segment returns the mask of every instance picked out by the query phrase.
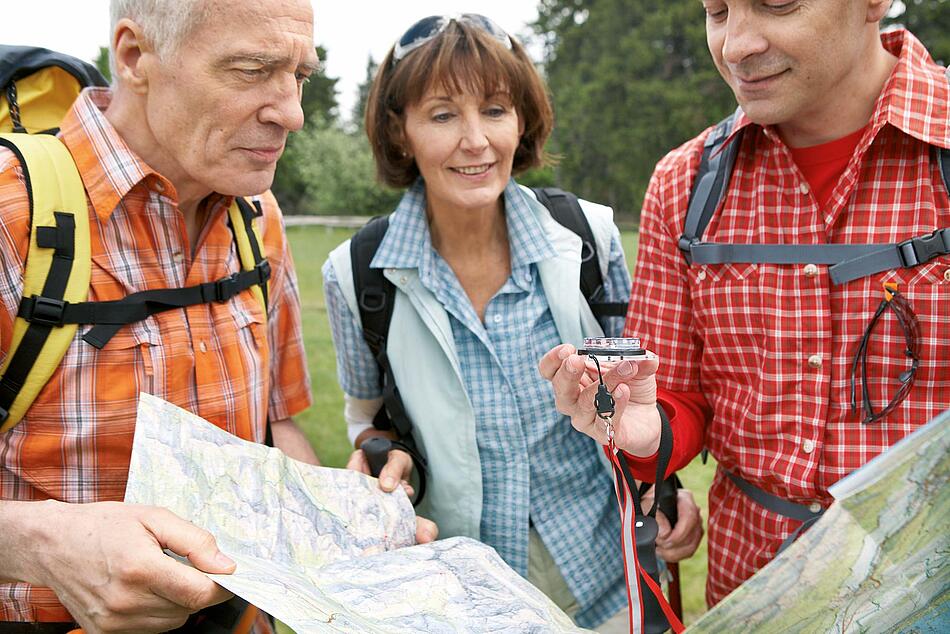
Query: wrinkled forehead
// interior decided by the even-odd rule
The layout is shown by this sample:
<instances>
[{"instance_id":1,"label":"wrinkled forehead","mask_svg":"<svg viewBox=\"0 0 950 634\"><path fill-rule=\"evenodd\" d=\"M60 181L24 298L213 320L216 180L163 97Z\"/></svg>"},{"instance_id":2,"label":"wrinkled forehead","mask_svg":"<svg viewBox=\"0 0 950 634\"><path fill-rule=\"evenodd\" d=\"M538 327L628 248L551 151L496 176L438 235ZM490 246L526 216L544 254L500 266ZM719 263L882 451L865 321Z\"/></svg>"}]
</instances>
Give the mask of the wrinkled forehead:
<instances>
[{"instance_id":1,"label":"wrinkled forehead","mask_svg":"<svg viewBox=\"0 0 950 634\"><path fill-rule=\"evenodd\" d=\"M209 37L226 38L236 41L246 40L253 41L262 41L275 38L289 37L304 40L313 48L313 11L309 0L206 0L205 18L192 35L193 38Z\"/></svg>"},{"instance_id":2,"label":"wrinkled forehead","mask_svg":"<svg viewBox=\"0 0 950 634\"><path fill-rule=\"evenodd\" d=\"M205 19L198 25L181 48L203 53L218 63L239 58L258 58L268 64L302 66L314 71L319 63L314 49L312 8L308 0L209 0Z\"/></svg>"}]
</instances>

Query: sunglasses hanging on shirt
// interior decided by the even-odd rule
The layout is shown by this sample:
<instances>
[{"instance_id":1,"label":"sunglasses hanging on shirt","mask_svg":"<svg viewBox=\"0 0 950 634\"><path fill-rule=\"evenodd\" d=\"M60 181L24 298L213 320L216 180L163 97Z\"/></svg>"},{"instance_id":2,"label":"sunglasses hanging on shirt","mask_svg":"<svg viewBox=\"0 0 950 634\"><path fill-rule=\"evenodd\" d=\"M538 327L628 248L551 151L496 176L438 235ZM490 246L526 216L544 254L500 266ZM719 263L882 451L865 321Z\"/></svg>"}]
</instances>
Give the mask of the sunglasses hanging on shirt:
<instances>
[{"instance_id":1,"label":"sunglasses hanging on shirt","mask_svg":"<svg viewBox=\"0 0 950 634\"><path fill-rule=\"evenodd\" d=\"M860 365L864 417L861 421L865 424L870 424L883 418L899 406L909 393L913 385L919 365L919 324L917 318L905 297L899 292L897 283L887 281L884 285L884 296L865 330L851 365L850 383L851 389L851 412L857 412L856 391L856 376ZM893 312L903 331L904 344L903 355L911 361L909 367L898 375L899 385L895 394L880 411L875 411L871 398L868 382L868 344L877 323L882 316L889 309Z\"/></svg>"}]
</instances>

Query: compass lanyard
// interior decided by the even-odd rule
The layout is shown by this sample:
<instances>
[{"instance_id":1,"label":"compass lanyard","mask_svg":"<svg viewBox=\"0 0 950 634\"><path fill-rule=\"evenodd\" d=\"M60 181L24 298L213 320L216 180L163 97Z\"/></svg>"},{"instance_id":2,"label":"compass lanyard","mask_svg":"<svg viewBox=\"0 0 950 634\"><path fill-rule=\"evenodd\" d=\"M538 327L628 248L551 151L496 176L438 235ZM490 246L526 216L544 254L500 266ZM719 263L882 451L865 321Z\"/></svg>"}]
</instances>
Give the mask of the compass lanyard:
<instances>
[{"instance_id":1,"label":"compass lanyard","mask_svg":"<svg viewBox=\"0 0 950 634\"><path fill-rule=\"evenodd\" d=\"M613 468L615 489L621 518L622 549L628 598L630 632L634 634L658 634L671 628L678 634L684 630L684 626L676 616L660 588L655 542L658 532L656 517L658 495L654 495L653 505L645 514L641 502L642 491L637 487L624 452L617 449L614 443L613 417L615 412L615 401L604 383L599 361L594 355L589 355L597 366L599 385L595 400L596 413L605 426L608 442L604 450ZM658 455L656 483L662 482L672 453L672 432L668 418L662 408L658 408L661 419L661 435Z\"/></svg>"}]
</instances>

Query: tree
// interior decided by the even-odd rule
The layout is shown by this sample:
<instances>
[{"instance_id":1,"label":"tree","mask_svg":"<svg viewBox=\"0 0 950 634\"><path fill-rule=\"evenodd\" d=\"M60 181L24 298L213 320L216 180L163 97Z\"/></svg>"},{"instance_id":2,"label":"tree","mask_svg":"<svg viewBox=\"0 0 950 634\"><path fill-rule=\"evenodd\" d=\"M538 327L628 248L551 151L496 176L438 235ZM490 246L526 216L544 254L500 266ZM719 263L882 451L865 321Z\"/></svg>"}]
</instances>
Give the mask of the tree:
<instances>
[{"instance_id":1,"label":"tree","mask_svg":"<svg viewBox=\"0 0 950 634\"><path fill-rule=\"evenodd\" d=\"M357 129L362 130L364 127L365 111L369 93L372 83L376 76L379 65L370 55L367 60L366 71L364 79L358 86L358 96L352 112L352 122Z\"/></svg>"},{"instance_id":2,"label":"tree","mask_svg":"<svg viewBox=\"0 0 950 634\"><path fill-rule=\"evenodd\" d=\"M99 53L97 57L94 61L94 64L107 81L111 82L111 72L109 51L109 47L99 47Z\"/></svg>"},{"instance_id":3,"label":"tree","mask_svg":"<svg viewBox=\"0 0 950 634\"><path fill-rule=\"evenodd\" d=\"M613 206L618 215L637 219L647 183L656 162L667 152L734 110L736 101L712 64L706 45L702 5L693 0L542 0L536 30L545 39L545 70L558 117L550 148L562 158L557 168L557 183L587 198Z\"/></svg>"},{"instance_id":4,"label":"tree","mask_svg":"<svg viewBox=\"0 0 950 634\"><path fill-rule=\"evenodd\" d=\"M347 133L338 125L308 129L298 134L297 140L281 161L289 161L294 165L302 187L299 196L302 206L298 210L313 213L357 215L379 215L393 210L401 197L401 192L385 188L377 183L375 176L375 164L367 141L361 132Z\"/></svg>"},{"instance_id":5,"label":"tree","mask_svg":"<svg viewBox=\"0 0 950 634\"><path fill-rule=\"evenodd\" d=\"M950 0L910 0L902 1L898 0L892 7L888 17L884 22L885 26L896 24L905 26L920 39L937 62L945 66L950 62Z\"/></svg>"},{"instance_id":6,"label":"tree","mask_svg":"<svg viewBox=\"0 0 950 634\"><path fill-rule=\"evenodd\" d=\"M325 73L323 63L320 69L311 76L308 82L304 85L301 104L304 115L304 126L302 130L289 136L284 157L278 162L272 189L285 213L298 213L304 210L304 197L307 186L301 165L292 157L300 155L292 150L308 135L304 133L331 127L337 123L336 78L328 77ZM318 46L316 50L319 59L326 60L326 49Z\"/></svg>"}]
</instances>

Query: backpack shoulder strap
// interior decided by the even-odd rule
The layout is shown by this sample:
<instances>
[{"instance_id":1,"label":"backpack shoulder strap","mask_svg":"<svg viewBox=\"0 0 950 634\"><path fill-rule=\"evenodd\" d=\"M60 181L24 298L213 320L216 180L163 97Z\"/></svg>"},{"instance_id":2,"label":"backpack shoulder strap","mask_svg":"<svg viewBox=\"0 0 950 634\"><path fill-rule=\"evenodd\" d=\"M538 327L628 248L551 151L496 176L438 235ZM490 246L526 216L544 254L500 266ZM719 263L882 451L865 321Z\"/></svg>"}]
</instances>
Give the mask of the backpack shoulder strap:
<instances>
[{"instance_id":1,"label":"backpack shoulder strap","mask_svg":"<svg viewBox=\"0 0 950 634\"><path fill-rule=\"evenodd\" d=\"M701 242L705 230L728 188L740 142L741 133L732 139L727 147L723 147L733 127L738 110L721 121L705 140L699 168L693 181L683 233L679 241L679 246L688 262L692 262L690 251L692 245Z\"/></svg>"},{"instance_id":2,"label":"backpack shoulder strap","mask_svg":"<svg viewBox=\"0 0 950 634\"><path fill-rule=\"evenodd\" d=\"M592 311L596 317L625 316L627 311L627 303L612 303L603 301L604 291L603 278L599 263L596 242L592 230L575 194L553 187L540 187L531 189L539 201L546 207L557 222L580 237L582 241L580 288Z\"/></svg>"},{"instance_id":3,"label":"backpack shoulder strap","mask_svg":"<svg viewBox=\"0 0 950 634\"><path fill-rule=\"evenodd\" d=\"M265 319L268 311L268 306L270 266L264 255L262 246L263 242L260 233L253 223L254 219L264 214L259 200L253 200L253 205L242 197L236 197L229 210L229 223L235 238L238 254L243 271L250 271L261 268L263 282L250 288L263 308Z\"/></svg>"},{"instance_id":4,"label":"backpack shoulder strap","mask_svg":"<svg viewBox=\"0 0 950 634\"><path fill-rule=\"evenodd\" d=\"M15 319L12 339L0 373L0 432L8 430L18 423L57 367L76 334L78 324L61 324L62 309L66 303L84 301L87 297L91 274L91 254L88 211L83 183L71 155L58 138L48 135L0 134L0 144L16 153L23 170L30 202L31 230L30 242L24 273L23 297L34 299L38 314L33 320Z\"/></svg>"},{"instance_id":5,"label":"backpack shoulder strap","mask_svg":"<svg viewBox=\"0 0 950 634\"><path fill-rule=\"evenodd\" d=\"M350 249L354 288L363 334L368 346L376 357L385 352L385 344L392 315L395 297L395 287L383 274L382 270L370 268L370 265L388 229L389 217L383 216L372 219L351 238Z\"/></svg>"},{"instance_id":6,"label":"backpack shoulder strap","mask_svg":"<svg viewBox=\"0 0 950 634\"><path fill-rule=\"evenodd\" d=\"M363 336L377 363L383 400L383 404L373 421L375 429L395 431L398 441L378 444L365 442L361 447L366 453L374 475L378 475L380 467L386 462L385 457L393 444L407 451L415 462L419 485L414 505L418 505L425 495L427 462L418 449L412 436L413 424L405 409L387 353L387 338L395 304L396 288L384 275L382 269L373 269L370 265L388 229L389 215L372 219L351 238L350 253L354 292L358 308Z\"/></svg>"}]
</instances>

